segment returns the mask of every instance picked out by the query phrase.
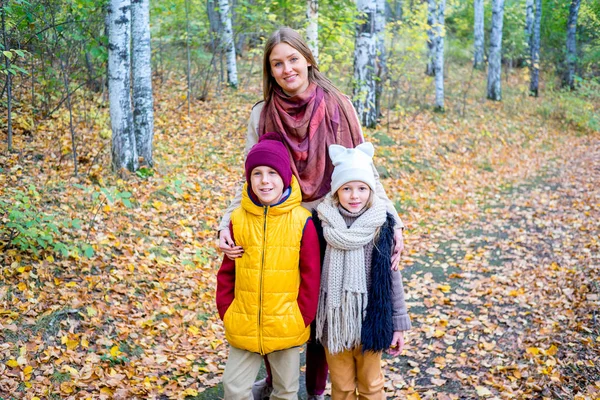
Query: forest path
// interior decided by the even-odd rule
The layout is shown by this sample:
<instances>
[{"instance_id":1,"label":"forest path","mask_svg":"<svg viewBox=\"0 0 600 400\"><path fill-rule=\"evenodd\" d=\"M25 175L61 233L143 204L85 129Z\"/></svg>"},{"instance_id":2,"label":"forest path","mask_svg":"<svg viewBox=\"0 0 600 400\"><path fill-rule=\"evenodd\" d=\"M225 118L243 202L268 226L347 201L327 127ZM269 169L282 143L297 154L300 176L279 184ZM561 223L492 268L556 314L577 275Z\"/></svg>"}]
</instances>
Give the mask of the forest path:
<instances>
[{"instance_id":1,"label":"forest path","mask_svg":"<svg viewBox=\"0 0 600 400\"><path fill-rule=\"evenodd\" d=\"M600 394L600 324L597 318L600 288L600 140L592 137L584 146L568 149L569 157L555 162L541 174L518 186L506 188L490 200L479 204L473 220L452 227L442 224L426 236L407 239L408 264L403 271L408 304L414 327L408 335L406 349L401 357L385 357L388 398L410 399L525 398L598 398ZM220 385L197 395L198 399L222 399L222 389ZM307 398L302 382L300 399Z\"/></svg>"}]
</instances>

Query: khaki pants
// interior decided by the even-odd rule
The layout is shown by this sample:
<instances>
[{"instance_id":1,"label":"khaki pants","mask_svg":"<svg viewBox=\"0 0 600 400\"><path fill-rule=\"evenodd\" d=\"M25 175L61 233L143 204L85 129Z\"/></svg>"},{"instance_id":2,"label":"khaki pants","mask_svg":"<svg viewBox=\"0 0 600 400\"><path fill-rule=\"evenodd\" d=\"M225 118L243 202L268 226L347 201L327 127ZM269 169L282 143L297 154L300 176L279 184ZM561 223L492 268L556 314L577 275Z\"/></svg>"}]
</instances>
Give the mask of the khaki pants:
<instances>
[{"instance_id":1,"label":"khaki pants","mask_svg":"<svg viewBox=\"0 0 600 400\"><path fill-rule=\"evenodd\" d=\"M332 384L331 393L332 400L362 399L377 400L381 400L386 398L384 390L384 378L381 367L381 352L376 353L370 352L363 353L361 346L357 348L332 355L326 349L326 356L329 367L330 379Z\"/></svg>"},{"instance_id":2,"label":"khaki pants","mask_svg":"<svg viewBox=\"0 0 600 400\"><path fill-rule=\"evenodd\" d=\"M263 358L260 354L250 352L230 346L229 355L223 376L224 396L224 400L253 400L252 392L252 387L260 368ZM270 398L276 400L298 400L297 394L299 387L299 366L300 362L299 347L295 347L290 349L274 352L266 355L271 367L273 378L273 391Z\"/></svg>"}]
</instances>

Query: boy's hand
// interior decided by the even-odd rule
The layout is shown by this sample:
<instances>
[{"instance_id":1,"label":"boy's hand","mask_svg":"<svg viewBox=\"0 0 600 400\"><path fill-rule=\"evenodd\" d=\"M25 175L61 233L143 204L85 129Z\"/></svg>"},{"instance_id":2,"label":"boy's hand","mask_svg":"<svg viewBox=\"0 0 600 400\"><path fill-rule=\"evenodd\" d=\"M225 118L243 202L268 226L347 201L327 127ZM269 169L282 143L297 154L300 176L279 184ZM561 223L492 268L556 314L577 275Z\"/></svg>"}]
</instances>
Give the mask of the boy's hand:
<instances>
[{"instance_id":1,"label":"boy's hand","mask_svg":"<svg viewBox=\"0 0 600 400\"><path fill-rule=\"evenodd\" d=\"M392 261L391 266L394 271L398 270L402 252L404 248L402 229L394 229L394 243L395 243L392 256Z\"/></svg>"},{"instance_id":2,"label":"boy's hand","mask_svg":"<svg viewBox=\"0 0 600 400\"><path fill-rule=\"evenodd\" d=\"M219 232L219 248L228 258L233 259L238 258L242 256L244 252L243 248L240 246L236 246L231 236L229 229L225 229Z\"/></svg>"},{"instance_id":3,"label":"boy's hand","mask_svg":"<svg viewBox=\"0 0 600 400\"><path fill-rule=\"evenodd\" d=\"M392 342L388 351L389 355L395 356L399 355L402 351L404 346L404 336L403 331L395 331L393 335L393 337Z\"/></svg>"}]
</instances>

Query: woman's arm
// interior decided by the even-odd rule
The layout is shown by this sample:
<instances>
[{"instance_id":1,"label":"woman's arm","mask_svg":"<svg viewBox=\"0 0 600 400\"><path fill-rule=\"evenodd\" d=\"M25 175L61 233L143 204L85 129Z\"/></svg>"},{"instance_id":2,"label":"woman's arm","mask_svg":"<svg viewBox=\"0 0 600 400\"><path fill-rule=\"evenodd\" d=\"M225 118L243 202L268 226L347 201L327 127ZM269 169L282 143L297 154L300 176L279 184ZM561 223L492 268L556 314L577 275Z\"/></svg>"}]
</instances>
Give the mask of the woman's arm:
<instances>
[{"instance_id":1,"label":"woman's arm","mask_svg":"<svg viewBox=\"0 0 600 400\"><path fill-rule=\"evenodd\" d=\"M218 227L219 237L219 249L225 253L230 258L234 258L241 257L243 250L240 246L236 246L229 229L231 214L236 208L240 207L244 180L239 183L235 196L225 211ZM244 160L249 151L258 141L258 125L264 102L255 105L252 110L247 129L246 140L244 151Z\"/></svg>"}]
</instances>

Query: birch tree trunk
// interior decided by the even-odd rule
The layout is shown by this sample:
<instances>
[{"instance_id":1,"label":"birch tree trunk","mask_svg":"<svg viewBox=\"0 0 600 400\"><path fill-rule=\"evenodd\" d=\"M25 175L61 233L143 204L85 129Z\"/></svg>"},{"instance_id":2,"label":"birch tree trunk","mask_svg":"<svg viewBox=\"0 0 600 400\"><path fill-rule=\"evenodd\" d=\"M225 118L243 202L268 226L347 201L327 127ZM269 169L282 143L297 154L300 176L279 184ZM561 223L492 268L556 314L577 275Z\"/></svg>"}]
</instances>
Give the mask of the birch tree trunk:
<instances>
[{"instance_id":1,"label":"birch tree trunk","mask_svg":"<svg viewBox=\"0 0 600 400\"><path fill-rule=\"evenodd\" d=\"M108 67L108 75L110 113L112 132L112 166L114 171L118 173L124 168L133 171L138 170L138 163L133 126L132 107L130 93L130 21L130 0L110 0L108 7L109 22Z\"/></svg>"},{"instance_id":2,"label":"birch tree trunk","mask_svg":"<svg viewBox=\"0 0 600 400\"><path fill-rule=\"evenodd\" d=\"M535 0L535 15L533 25L533 29L531 37L530 46L531 67L530 72L530 94L538 98L539 77L540 55L539 57L540 47L540 32L541 24L542 4L542 0Z\"/></svg>"},{"instance_id":3,"label":"birch tree trunk","mask_svg":"<svg viewBox=\"0 0 600 400\"><path fill-rule=\"evenodd\" d=\"M375 64L377 49L377 37L375 33L375 24L376 0L357 0L357 8L363 20L357 24L356 33L356 40L354 58L354 81L353 102L362 125L369 127L375 127L377 118L376 109Z\"/></svg>"},{"instance_id":4,"label":"birch tree trunk","mask_svg":"<svg viewBox=\"0 0 600 400\"><path fill-rule=\"evenodd\" d=\"M7 56L3 56L5 60L6 76L7 100L7 148L10 153L13 149L12 118L12 77L9 71L10 67L10 60ZM4 50L7 51L9 50L5 18L6 20L5 1L0 1L1 12L1 22L2 26L3 42Z\"/></svg>"},{"instance_id":5,"label":"birch tree trunk","mask_svg":"<svg viewBox=\"0 0 600 400\"><path fill-rule=\"evenodd\" d=\"M528 47L529 53L531 55L531 43L533 30L534 16L534 0L526 0L526 10L525 31L525 35Z\"/></svg>"},{"instance_id":6,"label":"birch tree trunk","mask_svg":"<svg viewBox=\"0 0 600 400\"><path fill-rule=\"evenodd\" d=\"M232 87L237 88L238 84L236 60L235 43L234 45L231 17L229 11L229 5L228 0L219 0L219 9L221 24L223 28L222 35L223 35L222 42L225 47L227 62L227 76L228 84Z\"/></svg>"},{"instance_id":7,"label":"birch tree trunk","mask_svg":"<svg viewBox=\"0 0 600 400\"><path fill-rule=\"evenodd\" d=\"M428 0L427 24L428 26L427 34L428 38L427 45L427 59L428 59L425 73L429 76L434 76L435 72L434 66L435 50L436 45L435 40L435 21L436 5L435 0Z\"/></svg>"},{"instance_id":8,"label":"birch tree trunk","mask_svg":"<svg viewBox=\"0 0 600 400\"><path fill-rule=\"evenodd\" d=\"M489 62L487 88L487 98L492 100L499 101L501 100L501 69L502 47L503 11L504 13L504 0L492 0L492 25L490 37Z\"/></svg>"},{"instance_id":9,"label":"birch tree trunk","mask_svg":"<svg viewBox=\"0 0 600 400\"><path fill-rule=\"evenodd\" d=\"M436 42L434 66L435 76L435 110L444 112L444 47L445 25L445 10L446 0L438 0L436 16Z\"/></svg>"},{"instance_id":10,"label":"birch tree trunk","mask_svg":"<svg viewBox=\"0 0 600 400\"><path fill-rule=\"evenodd\" d=\"M566 52L566 70L565 77L563 81L563 87L568 86L571 90L575 90L575 71L577 63L576 38L576 33L578 14L580 6L580 0L572 0L569 12L569 15L567 27Z\"/></svg>"},{"instance_id":11,"label":"birch tree trunk","mask_svg":"<svg viewBox=\"0 0 600 400\"><path fill-rule=\"evenodd\" d=\"M318 40L318 0L307 0L307 12L306 14L308 23L306 30L307 43L315 59L318 64L318 55L319 51Z\"/></svg>"},{"instance_id":12,"label":"birch tree trunk","mask_svg":"<svg viewBox=\"0 0 600 400\"><path fill-rule=\"evenodd\" d=\"M381 100L385 83L387 79L387 55L385 43L385 35L386 19L385 14L386 4L386 0L376 0L375 32L377 43L377 55L375 67L376 67L375 74L376 102L376 108L375 113L377 119L381 114Z\"/></svg>"},{"instance_id":13,"label":"birch tree trunk","mask_svg":"<svg viewBox=\"0 0 600 400\"><path fill-rule=\"evenodd\" d=\"M133 103L134 111L133 115L134 133L137 153L144 165L153 166L152 148L153 138L153 95L151 73L151 46L149 22L149 0L133 0L131 12L132 18L132 43Z\"/></svg>"},{"instance_id":14,"label":"birch tree trunk","mask_svg":"<svg viewBox=\"0 0 600 400\"><path fill-rule=\"evenodd\" d=\"M474 0L474 53L473 68L482 69L484 66L484 0Z\"/></svg>"}]
</instances>

